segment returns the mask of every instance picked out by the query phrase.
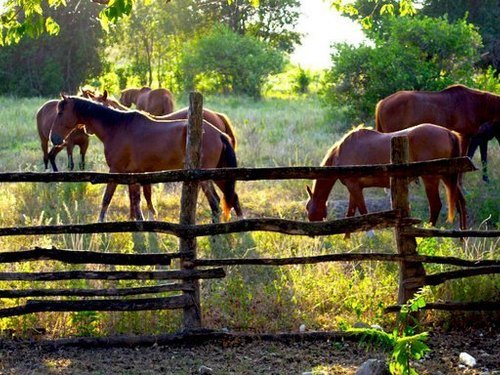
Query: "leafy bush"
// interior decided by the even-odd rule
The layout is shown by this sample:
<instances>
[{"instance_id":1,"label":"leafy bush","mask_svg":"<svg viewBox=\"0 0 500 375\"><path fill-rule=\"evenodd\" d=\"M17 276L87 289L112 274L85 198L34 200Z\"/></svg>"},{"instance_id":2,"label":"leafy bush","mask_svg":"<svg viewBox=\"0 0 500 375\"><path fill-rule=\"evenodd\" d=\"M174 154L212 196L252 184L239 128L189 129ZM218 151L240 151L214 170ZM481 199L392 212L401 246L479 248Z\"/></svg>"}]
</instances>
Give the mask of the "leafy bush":
<instances>
[{"instance_id":1,"label":"leafy bush","mask_svg":"<svg viewBox=\"0 0 500 375\"><path fill-rule=\"evenodd\" d=\"M471 84L471 73L474 61L479 57L478 50L481 44L481 38L472 25L462 19L450 25L446 18L437 19L431 18L412 18L408 17L398 18L392 17L381 31L373 34L374 41L372 45L365 44L357 47L343 43L336 44L332 59L333 66L326 75L322 94L325 105L336 107L347 105L347 119L356 123L372 121L376 102L396 91L404 89L415 90L439 90L453 83Z\"/></svg>"},{"instance_id":2,"label":"leafy bush","mask_svg":"<svg viewBox=\"0 0 500 375\"><path fill-rule=\"evenodd\" d=\"M282 54L253 37L236 34L225 27L216 27L207 35L190 43L185 50L181 63L181 69L184 73L184 88L188 90L202 86L207 91L243 94L253 97L260 97L262 86L266 77L270 74L279 72L283 68L284 59Z\"/></svg>"}]
</instances>

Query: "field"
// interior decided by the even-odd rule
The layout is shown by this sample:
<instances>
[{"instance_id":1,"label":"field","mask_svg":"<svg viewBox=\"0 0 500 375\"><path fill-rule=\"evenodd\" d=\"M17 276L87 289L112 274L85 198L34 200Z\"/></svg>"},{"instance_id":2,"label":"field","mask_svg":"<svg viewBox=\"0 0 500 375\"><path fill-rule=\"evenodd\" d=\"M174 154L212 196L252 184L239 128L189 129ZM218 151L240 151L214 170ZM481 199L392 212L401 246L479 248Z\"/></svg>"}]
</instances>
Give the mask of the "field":
<instances>
[{"instance_id":1,"label":"field","mask_svg":"<svg viewBox=\"0 0 500 375\"><path fill-rule=\"evenodd\" d=\"M395 303L397 292L397 266L389 263L346 263L280 267L226 267L226 279L202 282L202 308L205 327L256 332L295 331L303 323L309 330L336 330L360 321L391 328L393 317L383 314L383 307ZM353 124L341 124L328 119L326 111L315 98L249 100L231 97L208 97L205 106L227 113L233 122L239 142L237 153L241 167L318 165L329 147ZM2 184L0 199L0 227L48 224L91 223L97 220L103 186L78 183L25 184ZM394 252L392 231L384 230L369 238L363 233L354 235L347 242L341 235L313 238L285 236L260 232L225 236L218 239L200 238L199 257L279 257L316 255L341 252ZM48 337L65 337L73 335L107 335L121 333L137 334L175 332L180 328L180 314L176 312L106 313L88 311L76 313L47 313L0 320L0 329L23 338L42 328ZM24 99L0 98L0 171L43 171L42 156L35 124L35 111L46 99L42 98ZM175 237L155 234L103 234L23 237L0 237L1 251L32 248L36 246L121 252L174 252L179 243ZM237 189L247 218L271 217L305 220L306 181L238 182ZM500 221L498 203L500 199L498 171L500 156L499 145L490 143L490 184L484 184L478 171L464 177L470 224L474 228L498 228ZM448 300L467 301L498 299L500 284L499 277L476 277L447 283L424 292L427 302ZM419 241L419 253L429 255L451 255L469 259L498 259L500 248L498 239L471 239L464 242L452 239L427 239ZM471 325L488 327L493 316L481 313L435 313L427 313L422 320L430 327L438 325L445 328ZM157 219L176 222L179 216L180 184L154 186L153 198L159 214ZM118 189L108 212L108 220L128 221L128 198L124 187ZM93 136L87 158L87 170L107 171L101 143ZM344 186L336 185L330 197L329 217L343 217L347 196ZM412 215L427 220L427 204L421 185L411 185ZM2 271L37 271L59 269L63 266L56 262L1 265ZM367 190L368 209L377 210L389 208L388 196L380 189ZM200 197L198 210L199 222L209 222L209 208L205 199ZM102 282L73 281L63 285L73 287L100 286ZM66 156L63 150L56 161L62 170L66 170ZM451 229L442 211L438 226ZM0 300L4 308L24 301ZM441 271L441 266L428 266L427 273ZM133 283L116 281L114 286L129 286ZM13 288L4 281L0 288ZM178 108L187 101L179 99ZM474 162L479 166L478 154ZM33 287L26 283L21 287Z\"/></svg>"}]
</instances>

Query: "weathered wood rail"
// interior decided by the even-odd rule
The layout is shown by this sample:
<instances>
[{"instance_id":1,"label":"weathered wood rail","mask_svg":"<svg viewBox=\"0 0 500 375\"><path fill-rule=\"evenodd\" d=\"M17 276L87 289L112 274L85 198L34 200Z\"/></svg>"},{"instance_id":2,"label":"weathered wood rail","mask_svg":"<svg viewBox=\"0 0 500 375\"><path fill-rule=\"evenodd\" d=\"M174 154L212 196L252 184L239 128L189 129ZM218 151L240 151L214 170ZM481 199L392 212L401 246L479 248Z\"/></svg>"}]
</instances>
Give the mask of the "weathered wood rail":
<instances>
[{"instance_id":1,"label":"weathered wood rail","mask_svg":"<svg viewBox=\"0 0 500 375\"><path fill-rule=\"evenodd\" d=\"M179 223L161 222L157 221L56 225L0 228L0 236L19 236L78 233L152 232L169 234L179 237L179 252L164 254L117 254L49 248L36 248L28 250L0 252L0 263L54 260L71 264L95 264L133 266L168 266L174 258L179 260L180 270L115 271L0 272L0 280L17 281L45 281L83 279L92 280L181 280L177 282L128 288L85 289L63 288L0 290L0 298L72 297L95 297L88 300L30 299L23 305L0 309L0 317L47 311L82 311L86 310L127 311L183 308L184 312L184 328L189 330L202 328L199 279L225 277L223 266L243 265L279 266L328 262L365 261L399 262L400 274L398 304L405 303L422 285L436 285L456 278L500 273L500 260L465 260L453 257L422 256L417 253L415 237L499 237L500 231L422 229L413 226L421 221L410 217L408 194L408 178L435 173L464 173L475 169L468 158L443 159L416 163L408 163L406 138L394 138L393 143L391 164L347 167L308 167L199 169L202 97L194 93L190 97L190 108L186 170L138 174L117 174L86 172L48 173L0 173L0 183L50 182L86 182L96 184L115 182L120 184L183 181ZM369 175L386 175L391 177L391 192L393 205L392 210L343 219L315 223L271 218L246 219L225 223L196 225L196 205L199 180L232 178L240 180L314 179L328 177L355 177ZM302 236L317 236L358 232L383 228L394 228L398 254L367 253L333 254L307 257L242 259L198 259L197 254L197 237L256 231L265 231ZM427 308L450 310L459 309L499 309L498 302L428 304ZM466 268L426 276L423 263L441 264ZM102 299L97 297L123 297L167 292L167 297L148 298ZM397 311L400 305L388 307L387 311Z\"/></svg>"}]
</instances>

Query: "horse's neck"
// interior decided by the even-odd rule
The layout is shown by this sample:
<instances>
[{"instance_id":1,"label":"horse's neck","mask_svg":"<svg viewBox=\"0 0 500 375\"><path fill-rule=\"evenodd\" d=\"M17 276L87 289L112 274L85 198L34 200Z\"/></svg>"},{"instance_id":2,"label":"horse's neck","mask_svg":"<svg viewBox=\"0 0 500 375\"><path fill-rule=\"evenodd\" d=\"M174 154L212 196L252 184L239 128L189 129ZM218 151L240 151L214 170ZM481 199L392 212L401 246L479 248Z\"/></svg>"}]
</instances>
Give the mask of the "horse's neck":
<instances>
[{"instance_id":1,"label":"horse's neck","mask_svg":"<svg viewBox=\"0 0 500 375\"><path fill-rule=\"evenodd\" d=\"M336 178L332 178L328 179L319 179L314 182L312 192L313 190L313 200L318 204L325 204L328 199L328 197L336 181Z\"/></svg>"},{"instance_id":2,"label":"horse's neck","mask_svg":"<svg viewBox=\"0 0 500 375\"><path fill-rule=\"evenodd\" d=\"M111 130L111 128L113 125L105 123L101 120L90 117L86 118L82 118L81 123L85 124L88 133L93 134L106 145L106 142L111 138L113 133Z\"/></svg>"}]
</instances>

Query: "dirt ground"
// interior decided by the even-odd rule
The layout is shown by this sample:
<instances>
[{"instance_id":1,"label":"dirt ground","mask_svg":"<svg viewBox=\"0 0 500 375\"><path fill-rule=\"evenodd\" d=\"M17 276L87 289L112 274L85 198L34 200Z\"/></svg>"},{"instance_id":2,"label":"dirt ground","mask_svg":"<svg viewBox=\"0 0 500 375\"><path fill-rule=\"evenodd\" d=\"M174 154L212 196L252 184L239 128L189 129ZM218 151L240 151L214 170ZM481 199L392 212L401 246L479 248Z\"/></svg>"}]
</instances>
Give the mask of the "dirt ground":
<instances>
[{"instance_id":1,"label":"dirt ground","mask_svg":"<svg viewBox=\"0 0 500 375\"><path fill-rule=\"evenodd\" d=\"M152 345L129 348L84 348L65 346L55 348L36 341L28 342L18 342L10 340L0 341L0 374L111 374L129 375L142 374L308 374L355 374L357 368L368 358L384 358L384 353L377 351L367 351L351 340L296 340L289 342L254 339L250 340L222 340L196 345ZM500 374L500 332L476 331L467 332L441 333L432 332L428 343L432 350L425 359L414 365L421 375L458 374ZM475 368L465 368L459 365L459 355L463 350L476 358L477 364Z\"/></svg>"}]
</instances>

